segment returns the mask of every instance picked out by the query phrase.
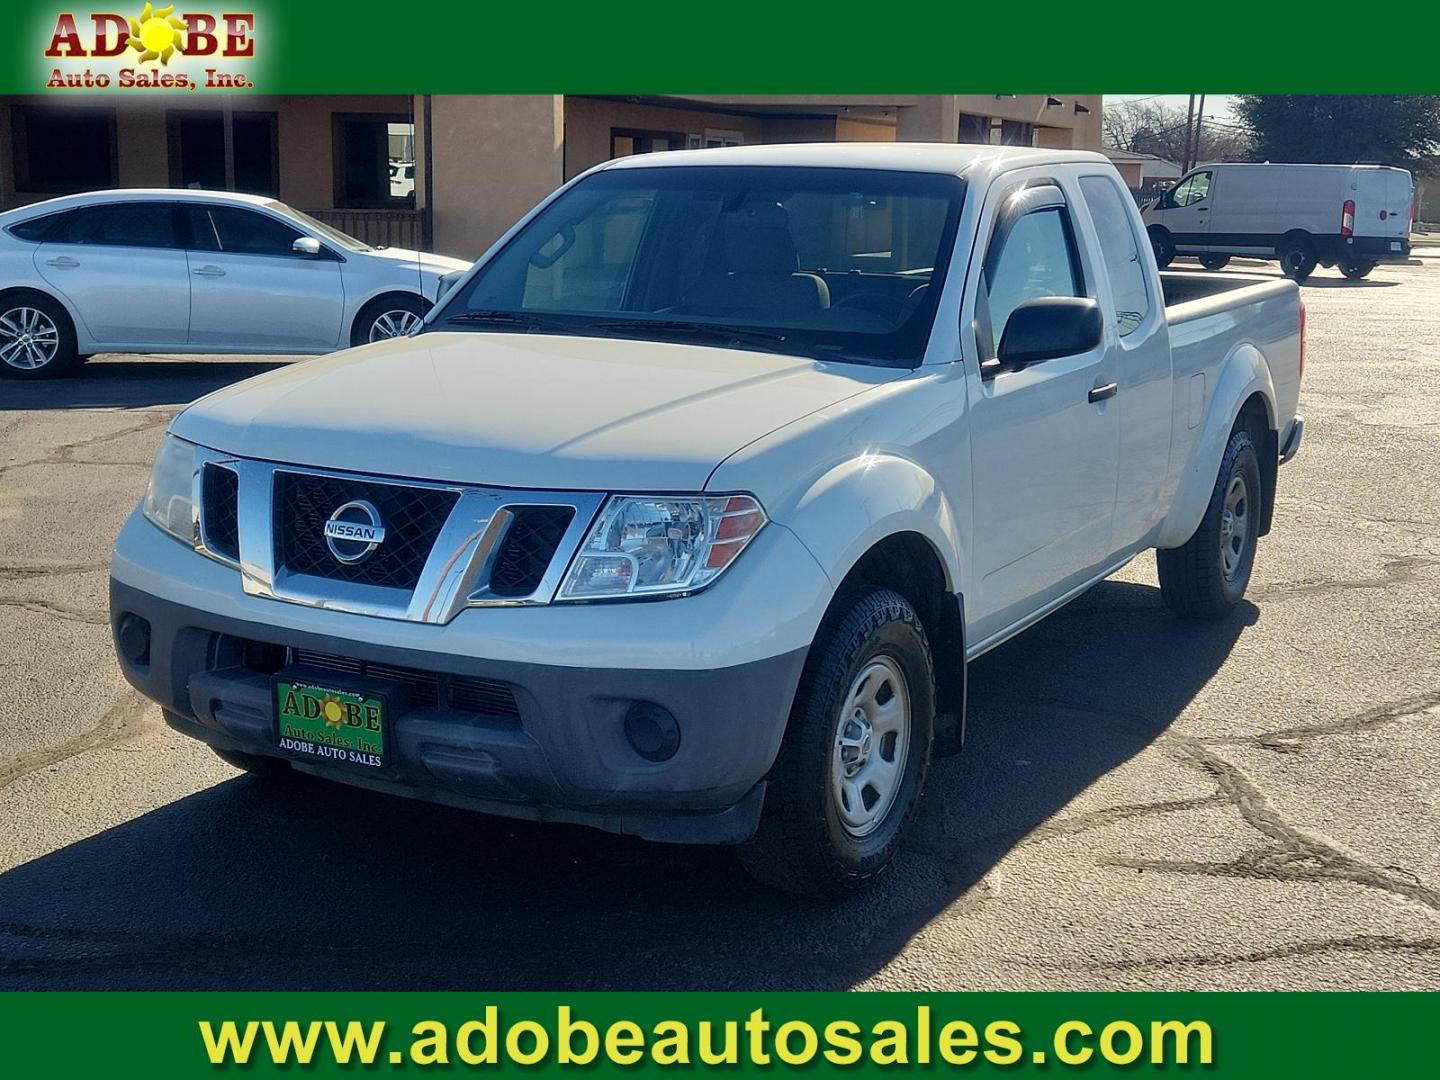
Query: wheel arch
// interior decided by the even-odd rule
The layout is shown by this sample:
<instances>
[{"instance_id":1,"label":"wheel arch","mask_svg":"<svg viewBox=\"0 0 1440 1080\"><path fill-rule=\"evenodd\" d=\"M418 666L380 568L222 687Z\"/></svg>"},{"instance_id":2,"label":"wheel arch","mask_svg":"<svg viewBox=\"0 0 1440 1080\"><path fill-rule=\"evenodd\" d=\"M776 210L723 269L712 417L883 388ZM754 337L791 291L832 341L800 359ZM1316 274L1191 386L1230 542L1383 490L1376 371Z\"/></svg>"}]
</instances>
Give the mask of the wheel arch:
<instances>
[{"instance_id":1,"label":"wheel arch","mask_svg":"<svg viewBox=\"0 0 1440 1080\"><path fill-rule=\"evenodd\" d=\"M1273 496L1275 468L1278 463L1278 439L1275 390L1267 362L1255 345L1246 342L1236 347L1221 365L1209 405L1155 546L1159 548L1181 547L1194 533L1204 516L1222 457L1232 433L1239 427L1250 428L1260 454L1264 500L1261 513L1261 535L1268 531L1273 515Z\"/></svg>"},{"instance_id":2,"label":"wheel arch","mask_svg":"<svg viewBox=\"0 0 1440 1080\"><path fill-rule=\"evenodd\" d=\"M388 285L377 288L371 293L359 301L349 325L346 329L346 341L351 340L368 313L381 304L399 298L418 300L424 307L423 316L434 306L432 301L419 290Z\"/></svg>"}]
</instances>

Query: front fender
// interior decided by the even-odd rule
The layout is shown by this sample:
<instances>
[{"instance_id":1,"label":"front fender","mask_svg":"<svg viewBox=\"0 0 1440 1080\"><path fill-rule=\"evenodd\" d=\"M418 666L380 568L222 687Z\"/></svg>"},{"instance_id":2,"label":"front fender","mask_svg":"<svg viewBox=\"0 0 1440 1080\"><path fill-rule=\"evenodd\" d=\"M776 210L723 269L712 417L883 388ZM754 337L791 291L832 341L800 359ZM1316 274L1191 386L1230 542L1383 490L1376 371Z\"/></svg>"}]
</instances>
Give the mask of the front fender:
<instances>
[{"instance_id":1,"label":"front fender","mask_svg":"<svg viewBox=\"0 0 1440 1080\"><path fill-rule=\"evenodd\" d=\"M834 465L798 496L777 520L792 530L826 570L835 588L871 547L890 536L910 531L929 541L944 569L947 592L962 592L963 543L957 514L937 479L915 462L889 452L871 452Z\"/></svg>"},{"instance_id":2,"label":"front fender","mask_svg":"<svg viewBox=\"0 0 1440 1080\"><path fill-rule=\"evenodd\" d=\"M1181 466L1174 496L1156 543L1159 548L1179 547L1188 541L1200 524L1214 489L1219 467L1236 420L1245 402L1258 391L1265 403L1267 420L1272 430L1276 427L1276 395L1270 370L1263 354L1251 343L1238 344L1221 364L1199 430L1191 443L1188 456Z\"/></svg>"}]
</instances>

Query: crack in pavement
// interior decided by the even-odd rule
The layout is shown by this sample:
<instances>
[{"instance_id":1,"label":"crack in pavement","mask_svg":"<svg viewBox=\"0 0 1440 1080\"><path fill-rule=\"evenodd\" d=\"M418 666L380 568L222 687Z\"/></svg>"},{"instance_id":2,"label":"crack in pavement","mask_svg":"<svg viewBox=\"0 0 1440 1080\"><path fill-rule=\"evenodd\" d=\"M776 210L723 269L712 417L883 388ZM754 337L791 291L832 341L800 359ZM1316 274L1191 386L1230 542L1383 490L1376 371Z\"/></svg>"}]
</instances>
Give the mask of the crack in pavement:
<instances>
[{"instance_id":1,"label":"crack in pavement","mask_svg":"<svg viewBox=\"0 0 1440 1080\"><path fill-rule=\"evenodd\" d=\"M135 467L130 463L110 462L75 458L75 452L168 424L174 414L166 412L146 417L142 422L115 431L93 436L70 443L60 444L38 458L0 465L0 475L19 469L42 465L75 464L108 465L117 464Z\"/></svg>"},{"instance_id":2,"label":"crack in pavement","mask_svg":"<svg viewBox=\"0 0 1440 1080\"><path fill-rule=\"evenodd\" d=\"M0 761L0 791L25 776L49 766L58 764L92 750L114 746L137 734L151 704L135 690L127 688L120 698L105 712L94 727L51 747L22 752Z\"/></svg>"},{"instance_id":3,"label":"crack in pavement","mask_svg":"<svg viewBox=\"0 0 1440 1080\"><path fill-rule=\"evenodd\" d=\"M104 562L70 564L0 565L0 581L20 581L41 578L71 576L78 574L108 571L111 565L108 560Z\"/></svg>"},{"instance_id":4,"label":"crack in pavement","mask_svg":"<svg viewBox=\"0 0 1440 1080\"><path fill-rule=\"evenodd\" d=\"M1417 578L1422 570L1440 564L1440 559L1432 556L1411 554L1387 559L1379 576L1352 580L1327 580L1309 583L1263 585L1249 590L1252 599L1286 599L1359 589L1384 589L1393 585L1409 583Z\"/></svg>"},{"instance_id":5,"label":"crack in pavement","mask_svg":"<svg viewBox=\"0 0 1440 1080\"><path fill-rule=\"evenodd\" d=\"M1440 710L1440 689L1398 701L1378 705L1338 720L1271 730L1250 736L1213 736L1199 740L1210 746L1245 745L1286 753L1298 752L1306 738L1316 738L1374 730L1399 721L1412 719Z\"/></svg>"},{"instance_id":6,"label":"crack in pavement","mask_svg":"<svg viewBox=\"0 0 1440 1080\"><path fill-rule=\"evenodd\" d=\"M1440 951L1440 938L1430 937L1412 940L1389 935L1357 935L1348 937L1296 943L1242 953L1167 956L1100 961L1079 964L1030 962L1029 966L1046 968L1119 971L1172 966L1221 967L1272 960L1298 958L1333 952L1362 952L1369 953L1403 951L1424 952Z\"/></svg>"},{"instance_id":7,"label":"crack in pavement","mask_svg":"<svg viewBox=\"0 0 1440 1080\"><path fill-rule=\"evenodd\" d=\"M68 608L43 599L0 596L0 607L11 607L64 620L92 625L109 626L108 615Z\"/></svg>"}]
</instances>

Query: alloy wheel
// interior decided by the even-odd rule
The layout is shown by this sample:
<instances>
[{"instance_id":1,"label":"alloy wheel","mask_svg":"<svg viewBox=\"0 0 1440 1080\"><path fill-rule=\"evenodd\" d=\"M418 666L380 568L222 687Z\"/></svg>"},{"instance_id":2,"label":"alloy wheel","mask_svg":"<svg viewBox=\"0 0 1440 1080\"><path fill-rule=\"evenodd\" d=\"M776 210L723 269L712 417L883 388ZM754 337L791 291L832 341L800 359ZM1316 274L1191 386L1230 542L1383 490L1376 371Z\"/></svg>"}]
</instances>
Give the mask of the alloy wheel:
<instances>
[{"instance_id":1,"label":"alloy wheel","mask_svg":"<svg viewBox=\"0 0 1440 1080\"><path fill-rule=\"evenodd\" d=\"M21 306L7 310L0 318L0 361L17 370L37 370L46 366L54 360L60 346L60 334L55 322L48 314L34 307Z\"/></svg>"},{"instance_id":2,"label":"alloy wheel","mask_svg":"<svg viewBox=\"0 0 1440 1080\"><path fill-rule=\"evenodd\" d=\"M374 342L394 338L410 336L418 329L422 321L421 317L413 311L398 309L382 313L373 322L367 340Z\"/></svg>"}]
</instances>

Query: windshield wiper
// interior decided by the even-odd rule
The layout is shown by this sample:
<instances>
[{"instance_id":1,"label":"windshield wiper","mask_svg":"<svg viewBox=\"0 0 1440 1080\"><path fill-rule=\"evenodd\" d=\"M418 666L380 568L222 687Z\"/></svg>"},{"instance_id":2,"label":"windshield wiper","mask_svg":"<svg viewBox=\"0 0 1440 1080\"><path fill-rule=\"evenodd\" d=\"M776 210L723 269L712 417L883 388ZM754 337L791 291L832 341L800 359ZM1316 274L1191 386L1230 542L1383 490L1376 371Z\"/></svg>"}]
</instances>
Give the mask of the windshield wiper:
<instances>
[{"instance_id":1,"label":"windshield wiper","mask_svg":"<svg viewBox=\"0 0 1440 1080\"><path fill-rule=\"evenodd\" d=\"M622 333L658 332L668 335L692 336L754 344L779 345L788 344L789 338L785 333L757 328L659 320L615 320L592 323L593 329Z\"/></svg>"},{"instance_id":2,"label":"windshield wiper","mask_svg":"<svg viewBox=\"0 0 1440 1080\"><path fill-rule=\"evenodd\" d=\"M482 309L460 312L447 317L446 322L454 324L484 324L508 327L522 327L528 329L557 329L580 334L583 330L570 321L548 318L539 314L501 310L486 310Z\"/></svg>"}]
</instances>

